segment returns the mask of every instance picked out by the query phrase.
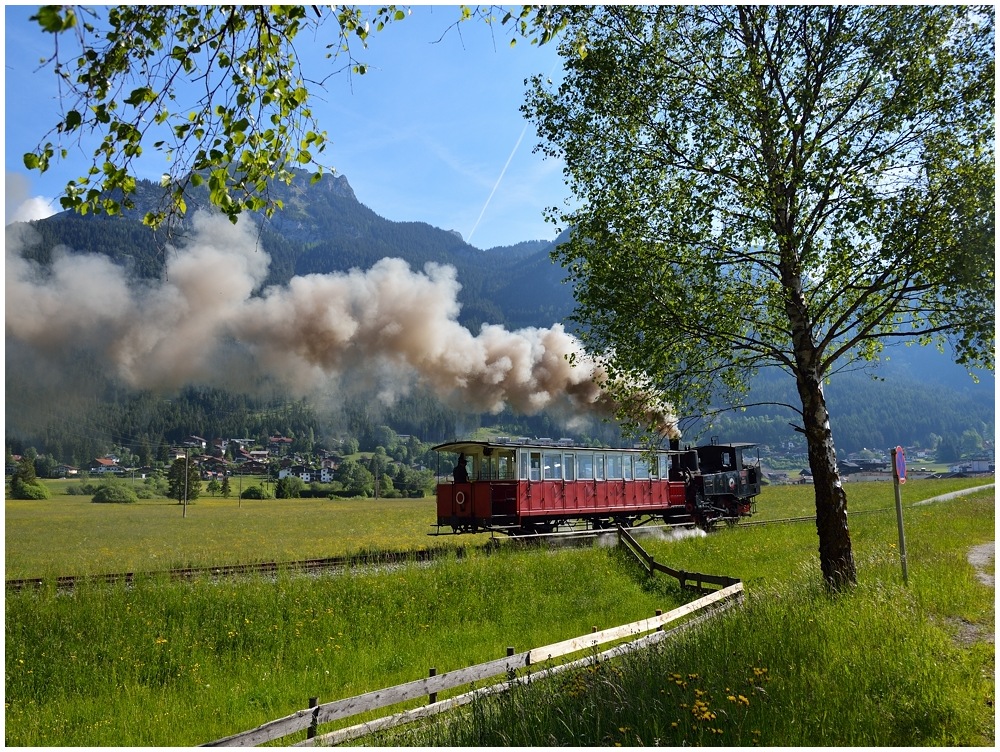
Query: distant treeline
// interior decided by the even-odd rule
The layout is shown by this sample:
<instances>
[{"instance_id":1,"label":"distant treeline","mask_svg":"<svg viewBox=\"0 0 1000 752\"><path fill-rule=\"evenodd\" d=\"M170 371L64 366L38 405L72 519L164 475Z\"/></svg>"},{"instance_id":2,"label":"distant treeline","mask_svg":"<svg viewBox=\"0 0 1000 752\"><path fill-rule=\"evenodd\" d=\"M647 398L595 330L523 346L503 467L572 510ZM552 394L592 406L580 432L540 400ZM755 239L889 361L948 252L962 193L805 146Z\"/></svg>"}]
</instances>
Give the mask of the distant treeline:
<instances>
[{"instance_id":1,"label":"distant treeline","mask_svg":"<svg viewBox=\"0 0 1000 752\"><path fill-rule=\"evenodd\" d=\"M496 426L513 435L561 437L563 429L549 416L471 415L447 407L428 393L414 393L388 407L374 399L352 399L322 414L308 399L283 398L279 395L251 396L216 388L190 387L171 397L145 392L109 391L86 407L76 406L71 415L54 410L34 422L7 427L7 451L20 455L29 447L59 463L80 467L106 453L128 451L138 466L167 462L169 450L193 435L211 441L218 438L248 438L265 447L269 437L277 435L292 438L291 451L311 454L321 449L338 449L346 439L360 451L373 451L400 435L413 436L425 443L437 443L468 434L485 425ZM621 440L616 427L595 422L587 436L576 435L581 440L612 444Z\"/></svg>"}]
</instances>

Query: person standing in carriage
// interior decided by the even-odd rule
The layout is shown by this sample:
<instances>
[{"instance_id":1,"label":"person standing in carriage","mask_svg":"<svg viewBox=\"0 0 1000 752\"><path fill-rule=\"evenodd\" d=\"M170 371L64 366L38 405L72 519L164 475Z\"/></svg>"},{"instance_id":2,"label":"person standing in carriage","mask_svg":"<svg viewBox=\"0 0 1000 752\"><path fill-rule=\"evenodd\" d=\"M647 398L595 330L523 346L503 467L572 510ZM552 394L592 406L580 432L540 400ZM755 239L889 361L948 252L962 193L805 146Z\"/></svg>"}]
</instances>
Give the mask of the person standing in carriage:
<instances>
[{"instance_id":1,"label":"person standing in carriage","mask_svg":"<svg viewBox=\"0 0 1000 752\"><path fill-rule=\"evenodd\" d=\"M469 483L469 478L468 471L466 465L467 461L464 453L459 455L458 463L453 471L454 483Z\"/></svg>"}]
</instances>

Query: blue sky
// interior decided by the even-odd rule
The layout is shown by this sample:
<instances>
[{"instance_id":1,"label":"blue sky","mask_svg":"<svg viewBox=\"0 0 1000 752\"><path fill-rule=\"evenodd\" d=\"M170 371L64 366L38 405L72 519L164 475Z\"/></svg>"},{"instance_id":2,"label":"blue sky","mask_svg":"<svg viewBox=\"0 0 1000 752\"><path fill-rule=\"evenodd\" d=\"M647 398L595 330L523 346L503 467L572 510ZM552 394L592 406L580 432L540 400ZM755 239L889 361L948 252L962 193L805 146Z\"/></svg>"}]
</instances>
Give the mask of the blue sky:
<instances>
[{"instance_id":1,"label":"blue sky","mask_svg":"<svg viewBox=\"0 0 1000 752\"><path fill-rule=\"evenodd\" d=\"M313 109L331 141L322 161L348 178L359 200L381 215L394 221L421 221L459 233L480 249L555 236L556 228L543 220L543 209L563 203L567 196L560 163L533 153L538 137L519 111L525 92L524 79L533 74L559 75L555 46L536 47L522 39L511 49L509 32L474 20L448 30L459 15L458 6L415 6L408 18L370 36L369 49L355 49L355 55L370 67L364 76L339 73L328 80L326 91L314 90ZM25 171L21 155L35 146L56 121L58 91L50 69L38 70L38 61L52 52L51 41L27 20L38 6L5 6L5 123L8 223L24 197L56 198L67 179L82 173L83 161L57 165L44 175ZM323 78L332 66L323 59L323 42L300 34L296 42L309 78ZM147 177L158 180L163 166L152 162Z\"/></svg>"}]
</instances>

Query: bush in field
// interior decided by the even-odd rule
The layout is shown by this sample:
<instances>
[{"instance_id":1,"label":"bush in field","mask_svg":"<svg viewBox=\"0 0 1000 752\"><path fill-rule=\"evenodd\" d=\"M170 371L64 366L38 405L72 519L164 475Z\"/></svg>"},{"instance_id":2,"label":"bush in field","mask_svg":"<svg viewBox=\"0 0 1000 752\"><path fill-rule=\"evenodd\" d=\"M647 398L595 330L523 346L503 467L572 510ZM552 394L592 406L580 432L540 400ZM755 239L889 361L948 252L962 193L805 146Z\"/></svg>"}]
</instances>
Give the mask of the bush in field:
<instances>
[{"instance_id":1,"label":"bush in field","mask_svg":"<svg viewBox=\"0 0 1000 752\"><path fill-rule=\"evenodd\" d=\"M289 475L277 481L275 494L276 498L281 499L300 498L305 487L304 481L300 478L296 476Z\"/></svg>"},{"instance_id":2,"label":"bush in field","mask_svg":"<svg viewBox=\"0 0 1000 752\"><path fill-rule=\"evenodd\" d=\"M10 484L11 498L23 500L42 500L50 498L49 490L38 480L35 472L34 461L31 457L25 456L20 461L11 478Z\"/></svg>"},{"instance_id":3,"label":"bush in field","mask_svg":"<svg viewBox=\"0 0 1000 752\"><path fill-rule=\"evenodd\" d=\"M129 486L120 482L110 481L101 485L97 490L92 499L92 503L115 503L122 504L135 503L137 500L137 496L134 490Z\"/></svg>"},{"instance_id":4,"label":"bush in field","mask_svg":"<svg viewBox=\"0 0 1000 752\"><path fill-rule=\"evenodd\" d=\"M18 478L14 478L11 482L11 498L21 500L44 500L50 498L50 494L47 488L39 483L27 483Z\"/></svg>"},{"instance_id":5,"label":"bush in field","mask_svg":"<svg viewBox=\"0 0 1000 752\"><path fill-rule=\"evenodd\" d=\"M271 495L260 486L251 486L243 491L240 496L241 499L256 499L260 500L272 498Z\"/></svg>"}]
</instances>

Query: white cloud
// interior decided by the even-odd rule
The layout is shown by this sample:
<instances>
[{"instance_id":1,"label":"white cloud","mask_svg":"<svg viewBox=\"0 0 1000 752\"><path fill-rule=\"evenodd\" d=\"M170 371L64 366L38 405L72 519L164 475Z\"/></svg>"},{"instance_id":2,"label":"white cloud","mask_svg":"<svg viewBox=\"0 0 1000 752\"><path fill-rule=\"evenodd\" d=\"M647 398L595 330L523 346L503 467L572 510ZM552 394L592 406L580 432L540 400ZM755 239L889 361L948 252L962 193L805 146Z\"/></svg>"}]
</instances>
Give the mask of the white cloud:
<instances>
[{"instance_id":1,"label":"white cloud","mask_svg":"<svg viewBox=\"0 0 1000 752\"><path fill-rule=\"evenodd\" d=\"M17 222L24 222L43 219L58 212L53 200L40 196L30 196L30 180L22 174L8 172L5 176L5 226Z\"/></svg>"}]
</instances>

